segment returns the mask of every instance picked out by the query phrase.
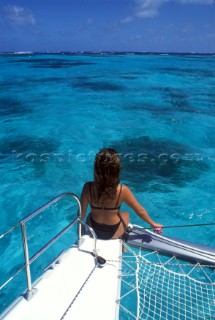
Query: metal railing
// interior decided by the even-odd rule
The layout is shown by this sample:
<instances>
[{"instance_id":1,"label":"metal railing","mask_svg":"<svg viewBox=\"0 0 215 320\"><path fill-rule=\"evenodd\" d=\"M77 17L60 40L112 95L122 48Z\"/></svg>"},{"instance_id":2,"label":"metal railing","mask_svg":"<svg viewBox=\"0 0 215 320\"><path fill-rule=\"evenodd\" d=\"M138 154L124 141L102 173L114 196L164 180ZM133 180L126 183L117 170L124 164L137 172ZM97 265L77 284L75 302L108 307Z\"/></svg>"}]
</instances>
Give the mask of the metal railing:
<instances>
[{"instance_id":1,"label":"metal railing","mask_svg":"<svg viewBox=\"0 0 215 320\"><path fill-rule=\"evenodd\" d=\"M11 277L5 282L0 287L0 291L4 287L11 281L12 281L24 268L26 272L27 290L24 296L27 300L30 300L36 291L32 287L31 274L30 265L40 256L66 232L73 226L77 223L79 224L78 229L78 248L80 245L82 233L82 225L89 230L93 237L94 241L94 245L93 252L96 259L97 255L96 244L97 238L94 230L81 220L81 205L79 200L77 196L73 193L63 193L50 201L32 213L27 216L23 219L17 224L11 228L6 232L0 236L0 240L2 238L19 226L21 226L22 238L25 261L24 265ZM78 212L77 217L70 223L52 239L33 256L29 259L29 253L26 227L26 223L53 204L61 199L67 196L72 197L77 201L78 205Z\"/></svg>"}]
</instances>

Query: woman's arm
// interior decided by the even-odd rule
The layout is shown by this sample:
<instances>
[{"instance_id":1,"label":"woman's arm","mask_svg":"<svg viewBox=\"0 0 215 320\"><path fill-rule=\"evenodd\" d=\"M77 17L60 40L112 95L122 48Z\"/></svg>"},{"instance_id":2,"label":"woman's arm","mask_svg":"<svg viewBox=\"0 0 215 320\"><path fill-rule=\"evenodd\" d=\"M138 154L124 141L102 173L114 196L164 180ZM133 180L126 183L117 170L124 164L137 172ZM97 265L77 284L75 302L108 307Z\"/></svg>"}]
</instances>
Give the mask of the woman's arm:
<instances>
[{"instance_id":1,"label":"woman's arm","mask_svg":"<svg viewBox=\"0 0 215 320\"><path fill-rule=\"evenodd\" d=\"M87 209L89 202L88 198L89 188L89 182L88 182L86 183L85 183L84 187L83 187L81 196L80 200L81 206L81 220L83 221L85 217Z\"/></svg>"},{"instance_id":2,"label":"woman's arm","mask_svg":"<svg viewBox=\"0 0 215 320\"><path fill-rule=\"evenodd\" d=\"M156 228L161 228L164 227L160 224L153 221L147 212L140 204L136 199L131 191L127 186L123 185L123 199L122 199L130 208L134 210L139 217L150 225L151 227ZM157 231L156 229L155 231Z\"/></svg>"}]
</instances>

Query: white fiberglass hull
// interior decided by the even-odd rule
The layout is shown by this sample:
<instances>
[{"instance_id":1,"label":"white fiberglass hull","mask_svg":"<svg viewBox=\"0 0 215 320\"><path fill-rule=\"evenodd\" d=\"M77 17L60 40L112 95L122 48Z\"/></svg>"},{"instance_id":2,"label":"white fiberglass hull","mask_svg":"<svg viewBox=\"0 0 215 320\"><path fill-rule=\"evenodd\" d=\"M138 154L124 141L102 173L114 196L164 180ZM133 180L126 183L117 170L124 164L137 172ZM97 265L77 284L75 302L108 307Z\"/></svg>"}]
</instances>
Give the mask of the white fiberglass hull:
<instances>
[{"instance_id":1,"label":"white fiberglass hull","mask_svg":"<svg viewBox=\"0 0 215 320\"><path fill-rule=\"evenodd\" d=\"M120 282L119 278L121 267L121 240L108 240L110 241L97 240L97 247L98 255L107 260L103 267L97 265L96 258L92 255L93 241L89 236L82 237L82 243L79 249L74 246L62 253L58 260L53 265L54 268L48 268L32 287L37 291L29 302L22 295L1 315L1 319L8 320L48 320L73 319L84 320L88 319L99 320L107 320L118 319L118 314L119 310L117 302L120 294Z\"/></svg>"}]
</instances>

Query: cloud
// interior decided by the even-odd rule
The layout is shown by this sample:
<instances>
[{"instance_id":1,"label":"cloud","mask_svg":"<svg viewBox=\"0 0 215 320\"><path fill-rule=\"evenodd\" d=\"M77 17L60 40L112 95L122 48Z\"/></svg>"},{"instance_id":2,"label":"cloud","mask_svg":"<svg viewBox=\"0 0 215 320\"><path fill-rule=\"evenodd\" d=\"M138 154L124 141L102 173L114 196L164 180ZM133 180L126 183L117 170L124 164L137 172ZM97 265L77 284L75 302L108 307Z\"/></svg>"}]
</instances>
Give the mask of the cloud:
<instances>
[{"instance_id":1,"label":"cloud","mask_svg":"<svg viewBox=\"0 0 215 320\"><path fill-rule=\"evenodd\" d=\"M210 39L215 39L215 33L210 33L209 35L208 33L205 37L205 38Z\"/></svg>"},{"instance_id":2,"label":"cloud","mask_svg":"<svg viewBox=\"0 0 215 320\"><path fill-rule=\"evenodd\" d=\"M129 16L121 20L121 23L129 23L133 21L135 19L131 16Z\"/></svg>"},{"instance_id":3,"label":"cloud","mask_svg":"<svg viewBox=\"0 0 215 320\"><path fill-rule=\"evenodd\" d=\"M215 1L213 0L179 0L179 2L181 2L183 4L211 4Z\"/></svg>"},{"instance_id":4,"label":"cloud","mask_svg":"<svg viewBox=\"0 0 215 320\"><path fill-rule=\"evenodd\" d=\"M166 3L171 1L173 0L135 0L136 6L135 5L134 15L140 17L146 18L150 17L154 17L158 15L159 15L159 11L162 6ZM214 2L214 0L176 0L174 1L183 4L201 4L206 5L215 3Z\"/></svg>"},{"instance_id":5,"label":"cloud","mask_svg":"<svg viewBox=\"0 0 215 320\"><path fill-rule=\"evenodd\" d=\"M192 33L195 29L194 25L190 24L186 26L182 29L183 34L184 33Z\"/></svg>"},{"instance_id":6,"label":"cloud","mask_svg":"<svg viewBox=\"0 0 215 320\"><path fill-rule=\"evenodd\" d=\"M168 0L136 0L136 2L135 15L137 16L146 18L147 17L154 17L158 15L160 7L166 2L170 1Z\"/></svg>"},{"instance_id":7,"label":"cloud","mask_svg":"<svg viewBox=\"0 0 215 320\"><path fill-rule=\"evenodd\" d=\"M86 22L88 26L89 25L92 25L93 24L93 20L90 18L88 18Z\"/></svg>"},{"instance_id":8,"label":"cloud","mask_svg":"<svg viewBox=\"0 0 215 320\"><path fill-rule=\"evenodd\" d=\"M14 5L6 5L4 8L5 17L11 25L22 26L31 25L35 25L36 23L36 21L32 13L29 9L25 9L25 8Z\"/></svg>"}]
</instances>

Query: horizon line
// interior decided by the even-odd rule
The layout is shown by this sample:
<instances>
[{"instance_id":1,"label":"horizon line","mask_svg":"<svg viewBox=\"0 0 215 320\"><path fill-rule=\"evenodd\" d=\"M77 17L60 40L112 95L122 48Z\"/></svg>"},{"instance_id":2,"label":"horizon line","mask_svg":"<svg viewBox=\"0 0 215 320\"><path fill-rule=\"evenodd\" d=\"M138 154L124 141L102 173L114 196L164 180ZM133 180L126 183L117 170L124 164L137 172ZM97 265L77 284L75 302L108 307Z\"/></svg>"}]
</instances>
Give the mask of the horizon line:
<instances>
[{"instance_id":1,"label":"horizon line","mask_svg":"<svg viewBox=\"0 0 215 320\"><path fill-rule=\"evenodd\" d=\"M199 55L199 54L206 55L211 55L215 54L215 52L211 52L191 51L115 51L109 50L105 51L95 50L80 50L74 51L64 50L54 51L56 50L47 51L49 50L35 51L29 51L25 50L27 51L0 51L0 54L144 54L158 54L169 55L180 54Z\"/></svg>"}]
</instances>

